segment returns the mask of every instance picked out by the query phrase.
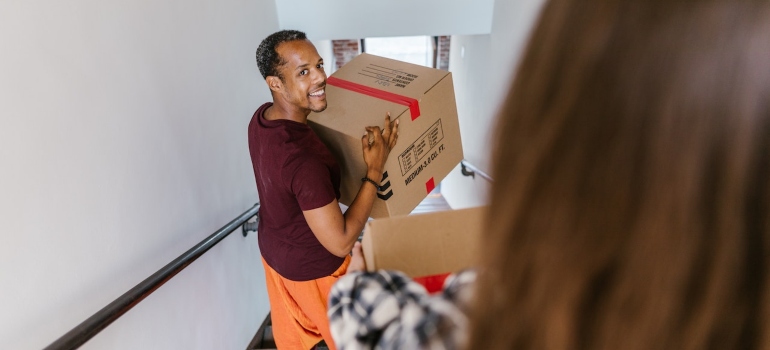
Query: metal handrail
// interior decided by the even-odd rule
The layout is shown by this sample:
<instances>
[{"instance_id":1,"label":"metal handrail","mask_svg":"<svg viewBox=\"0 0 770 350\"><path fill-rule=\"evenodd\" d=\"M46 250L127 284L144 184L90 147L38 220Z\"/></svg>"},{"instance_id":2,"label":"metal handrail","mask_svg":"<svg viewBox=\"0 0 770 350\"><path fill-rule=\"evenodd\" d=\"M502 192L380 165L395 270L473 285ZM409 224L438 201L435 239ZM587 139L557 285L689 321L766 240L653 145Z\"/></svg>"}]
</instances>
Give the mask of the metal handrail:
<instances>
[{"instance_id":1,"label":"metal handrail","mask_svg":"<svg viewBox=\"0 0 770 350\"><path fill-rule=\"evenodd\" d=\"M491 176L480 170L465 160L461 160L461 173L465 176L469 176L475 179L475 175L477 174L481 177L489 181L490 182L494 182Z\"/></svg>"},{"instance_id":2,"label":"metal handrail","mask_svg":"<svg viewBox=\"0 0 770 350\"><path fill-rule=\"evenodd\" d=\"M236 229L258 213L261 204L257 203L252 207L174 260L134 287L49 345L44 350L76 349L89 340L152 293Z\"/></svg>"}]
</instances>

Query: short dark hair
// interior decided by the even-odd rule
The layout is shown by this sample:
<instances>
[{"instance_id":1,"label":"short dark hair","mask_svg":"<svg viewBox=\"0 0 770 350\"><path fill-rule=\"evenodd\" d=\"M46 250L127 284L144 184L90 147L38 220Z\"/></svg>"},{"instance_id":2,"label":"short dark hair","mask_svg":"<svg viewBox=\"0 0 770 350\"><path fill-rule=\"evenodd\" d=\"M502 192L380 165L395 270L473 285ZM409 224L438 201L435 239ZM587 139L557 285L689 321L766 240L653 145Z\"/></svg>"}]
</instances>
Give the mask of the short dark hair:
<instances>
[{"instance_id":1,"label":"short dark hair","mask_svg":"<svg viewBox=\"0 0 770 350\"><path fill-rule=\"evenodd\" d=\"M298 40L306 40L307 38L305 33L297 30L281 30L270 35L262 41L256 51L256 61L261 74L265 80L267 76L278 76L282 81L283 78L278 71L278 67L285 63L275 49L282 43Z\"/></svg>"}]
</instances>

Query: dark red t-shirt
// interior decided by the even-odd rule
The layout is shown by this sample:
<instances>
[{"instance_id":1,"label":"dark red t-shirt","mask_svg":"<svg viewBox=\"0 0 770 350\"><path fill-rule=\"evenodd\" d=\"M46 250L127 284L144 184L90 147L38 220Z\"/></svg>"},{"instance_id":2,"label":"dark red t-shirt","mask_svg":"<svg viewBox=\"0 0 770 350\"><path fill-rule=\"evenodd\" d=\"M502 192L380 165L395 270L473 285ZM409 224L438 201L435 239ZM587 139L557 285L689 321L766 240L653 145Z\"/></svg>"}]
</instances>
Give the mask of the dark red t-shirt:
<instances>
[{"instance_id":1,"label":"dark red t-shirt","mask_svg":"<svg viewBox=\"0 0 770 350\"><path fill-rule=\"evenodd\" d=\"M302 212L324 206L339 198L340 174L339 166L326 147L308 125L288 120L265 120L264 113L273 103L266 103L259 108L252 117L248 130L249 147L260 200L258 239L261 253L267 264L285 278L296 281L305 281L329 276L340 267L344 259L332 254L322 246L307 224Z\"/></svg>"}]
</instances>

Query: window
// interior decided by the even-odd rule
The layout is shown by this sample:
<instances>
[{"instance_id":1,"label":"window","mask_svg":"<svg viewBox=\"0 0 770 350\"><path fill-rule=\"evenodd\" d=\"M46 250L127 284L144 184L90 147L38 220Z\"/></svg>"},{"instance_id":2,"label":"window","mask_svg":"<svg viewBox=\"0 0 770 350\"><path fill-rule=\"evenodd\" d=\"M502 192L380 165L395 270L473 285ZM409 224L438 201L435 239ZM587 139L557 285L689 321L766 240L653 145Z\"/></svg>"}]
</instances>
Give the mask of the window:
<instances>
[{"instance_id":1,"label":"window","mask_svg":"<svg viewBox=\"0 0 770 350\"><path fill-rule=\"evenodd\" d=\"M371 54L398 60L429 67L434 67L434 58L433 37L429 36L414 36L410 37L367 38L365 38L363 51Z\"/></svg>"}]
</instances>

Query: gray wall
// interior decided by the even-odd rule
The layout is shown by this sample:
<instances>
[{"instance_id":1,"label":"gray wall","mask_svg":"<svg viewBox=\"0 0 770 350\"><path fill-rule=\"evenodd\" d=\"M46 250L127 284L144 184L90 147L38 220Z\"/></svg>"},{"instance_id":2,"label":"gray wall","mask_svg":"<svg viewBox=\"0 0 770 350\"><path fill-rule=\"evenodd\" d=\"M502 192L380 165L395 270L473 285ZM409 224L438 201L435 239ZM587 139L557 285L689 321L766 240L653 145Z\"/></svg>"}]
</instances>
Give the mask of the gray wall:
<instances>
[{"instance_id":1,"label":"gray wall","mask_svg":"<svg viewBox=\"0 0 770 350\"><path fill-rule=\"evenodd\" d=\"M450 58L450 70L453 74L465 159L485 172L490 173L491 130L494 126L496 113L509 87L516 67L524 49L531 29L537 19L543 0L529 0L505 1L497 0L494 5L494 14L491 35L452 35ZM442 193L454 209L485 205L490 184L478 176L474 179L462 176L458 166L442 183Z\"/></svg>"},{"instance_id":2,"label":"gray wall","mask_svg":"<svg viewBox=\"0 0 770 350\"><path fill-rule=\"evenodd\" d=\"M279 28L274 1L232 0L213 1L195 0L185 1L7 0L0 2L0 228L0 349L40 349L254 204L258 200L247 150L246 128L253 111L270 96L254 64L254 50L262 38ZM245 238L236 232L87 344L83 349L243 349L269 310L255 234Z\"/></svg>"}]
</instances>

